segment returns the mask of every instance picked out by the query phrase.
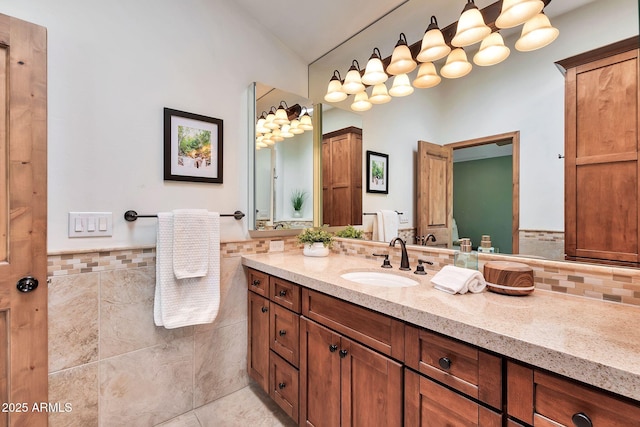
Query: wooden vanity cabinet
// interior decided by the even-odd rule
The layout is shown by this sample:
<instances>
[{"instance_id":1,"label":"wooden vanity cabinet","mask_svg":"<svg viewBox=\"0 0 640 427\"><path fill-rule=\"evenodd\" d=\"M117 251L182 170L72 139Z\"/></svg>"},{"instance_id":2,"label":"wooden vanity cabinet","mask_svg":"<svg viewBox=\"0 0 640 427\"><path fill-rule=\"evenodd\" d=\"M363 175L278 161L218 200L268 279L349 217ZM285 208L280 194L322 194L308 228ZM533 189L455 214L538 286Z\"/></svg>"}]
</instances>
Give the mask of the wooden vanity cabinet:
<instances>
[{"instance_id":1,"label":"wooden vanity cabinet","mask_svg":"<svg viewBox=\"0 0 640 427\"><path fill-rule=\"evenodd\" d=\"M640 425L640 406L625 399L566 378L551 374L537 368L533 368L509 361L507 365L507 412L513 426L520 426L519 421L534 426L550 427L631 426Z\"/></svg>"}]
</instances>

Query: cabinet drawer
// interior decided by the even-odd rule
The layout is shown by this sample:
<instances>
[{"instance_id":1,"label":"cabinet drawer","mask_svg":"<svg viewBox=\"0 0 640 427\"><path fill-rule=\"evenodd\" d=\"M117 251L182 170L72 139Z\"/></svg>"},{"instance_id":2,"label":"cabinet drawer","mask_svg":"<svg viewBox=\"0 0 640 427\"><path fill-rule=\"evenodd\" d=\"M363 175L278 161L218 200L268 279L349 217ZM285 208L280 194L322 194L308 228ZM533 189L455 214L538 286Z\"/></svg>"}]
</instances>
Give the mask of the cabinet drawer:
<instances>
[{"instance_id":1,"label":"cabinet drawer","mask_svg":"<svg viewBox=\"0 0 640 427\"><path fill-rule=\"evenodd\" d=\"M269 393L272 399L296 422L298 422L299 416L299 373L297 369L292 366L272 351L270 354L270 386Z\"/></svg>"},{"instance_id":2,"label":"cabinet drawer","mask_svg":"<svg viewBox=\"0 0 640 427\"><path fill-rule=\"evenodd\" d=\"M427 378L405 368L405 426L439 427L444 426L461 426L502 427L502 415L483 406Z\"/></svg>"},{"instance_id":3,"label":"cabinet drawer","mask_svg":"<svg viewBox=\"0 0 640 427\"><path fill-rule=\"evenodd\" d=\"M256 270L248 269L248 289L254 292L267 298L269 298L269 276L265 273Z\"/></svg>"},{"instance_id":4,"label":"cabinet drawer","mask_svg":"<svg viewBox=\"0 0 640 427\"><path fill-rule=\"evenodd\" d=\"M575 424L576 425L589 425L586 420L590 420L593 426L625 426L640 425L640 406L631 404L611 396L603 392L539 371L534 371L535 390L534 403L535 410L534 425L545 425L544 421L553 421L564 426L573 426L575 419L582 419L583 424Z\"/></svg>"},{"instance_id":5,"label":"cabinet drawer","mask_svg":"<svg viewBox=\"0 0 640 427\"><path fill-rule=\"evenodd\" d=\"M272 302L270 305L270 331L269 335L270 341L270 348L281 356L290 363L297 367L299 363L299 315L288 310Z\"/></svg>"},{"instance_id":6,"label":"cabinet drawer","mask_svg":"<svg viewBox=\"0 0 640 427\"><path fill-rule=\"evenodd\" d=\"M270 294L269 298L274 302L281 305L286 308L297 313L300 313L301 298L299 285L290 282L280 278L274 277L270 277Z\"/></svg>"},{"instance_id":7,"label":"cabinet drawer","mask_svg":"<svg viewBox=\"0 0 640 427\"><path fill-rule=\"evenodd\" d=\"M406 357L406 364L415 370L496 408L502 408L502 359L471 346L416 327L407 325L405 329Z\"/></svg>"},{"instance_id":8,"label":"cabinet drawer","mask_svg":"<svg viewBox=\"0 0 640 427\"><path fill-rule=\"evenodd\" d=\"M303 287L302 292L302 311L303 315L343 334L399 361L404 361L404 323L390 317Z\"/></svg>"}]
</instances>

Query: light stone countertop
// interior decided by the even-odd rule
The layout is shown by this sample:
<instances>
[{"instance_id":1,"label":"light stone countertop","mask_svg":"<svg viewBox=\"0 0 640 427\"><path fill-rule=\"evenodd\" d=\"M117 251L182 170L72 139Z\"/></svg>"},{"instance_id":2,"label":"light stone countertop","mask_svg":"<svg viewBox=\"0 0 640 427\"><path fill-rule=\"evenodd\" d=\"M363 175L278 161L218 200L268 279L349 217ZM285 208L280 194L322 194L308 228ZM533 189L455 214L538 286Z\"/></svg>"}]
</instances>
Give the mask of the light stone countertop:
<instances>
[{"instance_id":1,"label":"light stone countertop","mask_svg":"<svg viewBox=\"0 0 640 427\"><path fill-rule=\"evenodd\" d=\"M517 297L485 292L478 294L451 295L433 288L430 281L435 273L431 270L426 277L400 271L395 265L393 269L380 269L381 261L373 261L353 256L332 254L327 257L309 257L294 253L274 253L242 256L244 265L402 320L461 340L512 358L640 401L640 307L602 301L539 290L528 296ZM352 271L374 271L399 274L421 282L417 286L398 288L363 285L343 279L339 275Z\"/></svg>"}]
</instances>

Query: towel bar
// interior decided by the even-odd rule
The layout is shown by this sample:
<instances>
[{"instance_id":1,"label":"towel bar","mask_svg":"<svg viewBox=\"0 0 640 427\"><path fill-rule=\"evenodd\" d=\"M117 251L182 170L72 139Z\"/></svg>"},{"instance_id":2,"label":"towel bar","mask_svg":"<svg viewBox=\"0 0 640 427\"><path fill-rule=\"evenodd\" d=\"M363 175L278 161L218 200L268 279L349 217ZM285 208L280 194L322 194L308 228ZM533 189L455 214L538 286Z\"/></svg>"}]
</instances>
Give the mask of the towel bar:
<instances>
[{"instance_id":1,"label":"towel bar","mask_svg":"<svg viewBox=\"0 0 640 427\"><path fill-rule=\"evenodd\" d=\"M124 213L124 219L127 221L132 222L140 218L152 218L157 217L157 214L149 215L141 215L133 210L129 210ZM246 215L240 211L236 211L232 214L220 214L221 217L233 217L237 220L241 219Z\"/></svg>"},{"instance_id":2,"label":"towel bar","mask_svg":"<svg viewBox=\"0 0 640 427\"><path fill-rule=\"evenodd\" d=\"M365 213L367 212L363 213L363 215L376 215L376 213ZM399 215L403 215L403 212L399 212L397 211L395 212Z\"/></svg>"}]
</instances>

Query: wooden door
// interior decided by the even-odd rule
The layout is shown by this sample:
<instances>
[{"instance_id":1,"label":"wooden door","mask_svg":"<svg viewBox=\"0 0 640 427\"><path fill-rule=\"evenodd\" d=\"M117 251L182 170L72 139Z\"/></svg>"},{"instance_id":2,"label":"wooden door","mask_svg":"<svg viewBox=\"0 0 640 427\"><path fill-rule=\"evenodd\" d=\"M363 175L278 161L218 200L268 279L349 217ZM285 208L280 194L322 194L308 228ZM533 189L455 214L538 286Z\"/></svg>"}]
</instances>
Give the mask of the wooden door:
<instances>
[{"instance_id":1,"label":"wooden door","mask_svg":"<svg viewBox=\"0 0 640 427\"><path fill-rule=\"evenodd\" d=\"M300 328L301 332L300 349L300 415L301 425L320 427L322 426L333 427L340 425L341 415L340 373L341 365L340 352L341 336L312 321L302 318Z\"/></svg>"},{"instance_id":2,"label":"wooden door","mask_svg":"<svg viewBox=\"0 0 640 427\"><path fill-rule=\"evenodd\" d=\"M417 236L424 236L434 234L437 242L445 242L447 247L451 247L451 234L453 215L453 182L452 177L453 173L452 148L422 141L418 141L417 178L416 188L417 194Z\"/></svg>"},{"instance_id":3,"label":"wooden door","mask_svg":"<svg viewBox=\"0 0 640 427\"><path fill-rule=\"evenodd\" d=\"M0 426L47 426L47 413L34 410L34 405L47 402L48 388L47 300L46 195L47 118L46 29L5 15L0 15L0 114L4 117L0 121L0 343L0 402L4 405L0 414ZM24 291L17 290L19 280ZM27 277L33 277L28 281L20 281ZM40 286L33 286L36 280Z\"/></svg>"},{"instance_id":4,"label":"wooden door","mask_svg":"<svg viewBox=\"0 0 640 427\"><path fill-rule=\"evenodd\" d=\"M341 373L342 377L342 426L382 427L402 425L403 413L403 392L402 365L374 351L343 337L340 350L340 355L342 359Z\"/></svg>"},{"instance_id":5,"label":"wooden door","mask_svg":"<svg viewBox=\"0 0 640 427\"><path fill-rule=\"evenodd\" d=\"M638 49L567 69L566 78L565 192L565 246L568 259L606 260L616 262L637 264L640 260L639 192L638 129L640 109L640 98L638 88Z\"/></svg>"},{"instance_id":6,"label":"wooden door","mask_svg":"<svg viewBox=\"0 0 640 427\"><path fill-rule=\"evenodd\" d=\"M269 321L270 317L269 310L269 301L265 298L249 291L248 306L248 353L247 357L248 371L249 376L255 380L266 392L269 392Z\"/></svg>"}]
</instances>

